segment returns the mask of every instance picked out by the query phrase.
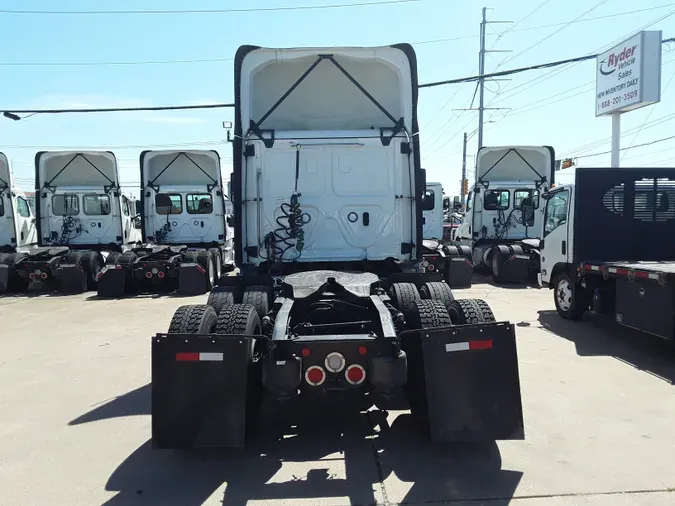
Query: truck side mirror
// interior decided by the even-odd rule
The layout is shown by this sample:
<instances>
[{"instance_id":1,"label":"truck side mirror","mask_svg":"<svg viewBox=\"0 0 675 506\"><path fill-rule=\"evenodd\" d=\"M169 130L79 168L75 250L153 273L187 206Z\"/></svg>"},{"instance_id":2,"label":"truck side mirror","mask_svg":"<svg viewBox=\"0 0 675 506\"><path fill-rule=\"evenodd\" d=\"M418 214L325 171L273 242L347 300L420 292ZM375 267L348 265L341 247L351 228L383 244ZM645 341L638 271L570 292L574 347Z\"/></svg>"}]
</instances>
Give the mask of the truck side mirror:
<instances>
[{"instance_id":1,"label":"truck side mirror","mask_svg":"<svg viewBox=\"0 0 675 506\"><path fill-rule=\"evenodd\" d=\"M227 226L233 228L234 226L234 220L232 215L230 214L228 214L226 218Z\"/></svg>"},{"instance_id":2,"label":"truck side mirror","mask_svg":"<svg viewBox=\"0 0 675 506\"><path fill-rule=\"evenodd\" d=\"M133 225L135 229L142 229L142 222L141 217L142 216L138 215L133 218Z\"/></svg>"},{"instance_id":3,"label":"truck side mirror","mask_svg":"<svg viewBox=\"0 0 675 506\"><path fill-rule=\"evenodd\" d=\"M524 226L529 227L534 226L534 205L530 196L523 199L520 207L521 211L521 220Z\"/></svg>"}]
</instances>

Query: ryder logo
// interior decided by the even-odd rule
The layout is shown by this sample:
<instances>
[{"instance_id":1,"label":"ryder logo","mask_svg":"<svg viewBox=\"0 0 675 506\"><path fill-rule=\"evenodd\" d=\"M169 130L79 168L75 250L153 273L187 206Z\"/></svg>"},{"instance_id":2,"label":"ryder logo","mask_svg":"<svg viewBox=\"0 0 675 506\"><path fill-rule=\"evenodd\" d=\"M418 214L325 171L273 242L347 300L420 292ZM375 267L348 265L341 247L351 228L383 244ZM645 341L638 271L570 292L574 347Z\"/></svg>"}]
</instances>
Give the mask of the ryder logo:
<instances>
[{"instance_id":1,"label":"ryder logo","mask_svg":"<svg viewBox=\"0 0 675 506\"><path fill-rule=\"evenodd\" d=\"M619 68L623 68L630 65L635 62L634 56L637 45L624 47L620 52L611 54L600 62L599 72L603 75L611 75Z\"/></svg>"}]
</instances>

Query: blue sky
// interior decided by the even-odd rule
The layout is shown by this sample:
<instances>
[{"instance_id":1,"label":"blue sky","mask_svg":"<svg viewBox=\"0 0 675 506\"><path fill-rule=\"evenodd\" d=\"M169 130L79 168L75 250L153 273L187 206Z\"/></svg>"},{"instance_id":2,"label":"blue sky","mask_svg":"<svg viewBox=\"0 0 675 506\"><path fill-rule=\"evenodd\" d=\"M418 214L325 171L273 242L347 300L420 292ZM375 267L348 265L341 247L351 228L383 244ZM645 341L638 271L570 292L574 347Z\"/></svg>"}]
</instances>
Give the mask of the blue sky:
<instances>
[{"instance_id":1,"label":"blue sky","mask_svg":"<svg viewBox=\"0 0 675 506\"><path fill-rule=\"evenodd\" d=\"M242 13L61 15L0 13L4 25L0 33L2 83L0 97L0 109L168 105L233 101L233 57L238 45L249 44L277 47L414 43L421 83L477 74L481 4L473 1L423 0L412 3L331 9ZM662 30L664 39L675 36L675 1L581 0L494 0L489 3L488 19L515 21L514 25L489 24L487 46L513 52L491 53L487 58L486 73L593 53L606 48L640 29ZM231 151L220 123L232 119L232 110L33 116L17 122L0 118L0 149L10 157L19 186L33 188L33 158L36 150L76 147L112 148L119 160L125 185L139 181L137 162L141 149L163 146L203 147L220 150L225 174L230 172ZM554 146L557 156L578 155L580 165L608 165L610 156L580 157L610 150L611 121L594 117L595 61L514 75L510 81L487 83L486 106L510 108L486 113L484 145L545 144ZM430 180L442 181L448 195L458 194L461 167L462 132L475 132L478 113L455 110L470 107L475 84L461 84L421 90L419 107L423 161ZM93 10L150 10L273 7L354 3L358 0L194 0L188 3L176 0L60 0L3 0L0 9L80 11ZM675 44L664 45L661 103L625 114L622 119L622 147L672 136L675 123L675 81L666 87L675 72ZM622 165L675 165L675 139L623 152ZM476 153L476 135L471 136L468 153ZM186 63L146 63L192 59Z\"/></svg>"}]
</instances>

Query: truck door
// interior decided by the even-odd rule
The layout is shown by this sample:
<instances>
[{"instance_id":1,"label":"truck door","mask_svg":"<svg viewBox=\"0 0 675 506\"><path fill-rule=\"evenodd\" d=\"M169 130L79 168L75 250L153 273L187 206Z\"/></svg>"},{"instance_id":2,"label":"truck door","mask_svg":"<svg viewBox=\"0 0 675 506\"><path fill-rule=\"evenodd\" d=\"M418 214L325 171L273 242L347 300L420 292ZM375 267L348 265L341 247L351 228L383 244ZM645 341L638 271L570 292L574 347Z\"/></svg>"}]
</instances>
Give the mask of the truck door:
<instances>
[{"instance_id":1,"label":"truck door","mask_svg":"<svg viewBox=\"0 0 675 506\"><path fill-rule=\"evenodd\" d=\"M567 263L571 255L569 242L571 222L571 189L563 187L549 193L547 198L544 216L544 226L541 253L541 266L542 280L546 282L550 281L551 272L557 263Z\"/></svg>"},{"instance_id":2,"label":"truck door","mask_svg":"<svg viewBox=\"0 0 675 506\"><path fill-rule=\"evenodd\" d=\"M37 244L37 233L35 219L32 213L28 200L23 196L16 196L16 211L17 239L19 247Z\"/></svg>"}]
</instances>

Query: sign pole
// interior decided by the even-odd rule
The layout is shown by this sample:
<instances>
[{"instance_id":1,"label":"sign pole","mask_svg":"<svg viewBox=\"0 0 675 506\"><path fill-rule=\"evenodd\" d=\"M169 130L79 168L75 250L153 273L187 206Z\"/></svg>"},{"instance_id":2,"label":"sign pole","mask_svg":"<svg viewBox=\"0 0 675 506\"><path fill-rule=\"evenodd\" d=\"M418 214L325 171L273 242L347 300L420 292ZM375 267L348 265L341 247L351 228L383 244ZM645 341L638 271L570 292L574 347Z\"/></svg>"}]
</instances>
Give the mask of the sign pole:
<instances>
[{"instance_id":1,"label":"sign pole","mask_svg":"<svg viewBox=\"0 0 675 506\"><path fill-rule=\"evenodd\" d=\"M611 114L612 120L612 129L611 152L611 168L618 168L620 164L620 142L621 130L620 126L621 114L620 112L616 112Z\"/></svg>"}]
</instances>

